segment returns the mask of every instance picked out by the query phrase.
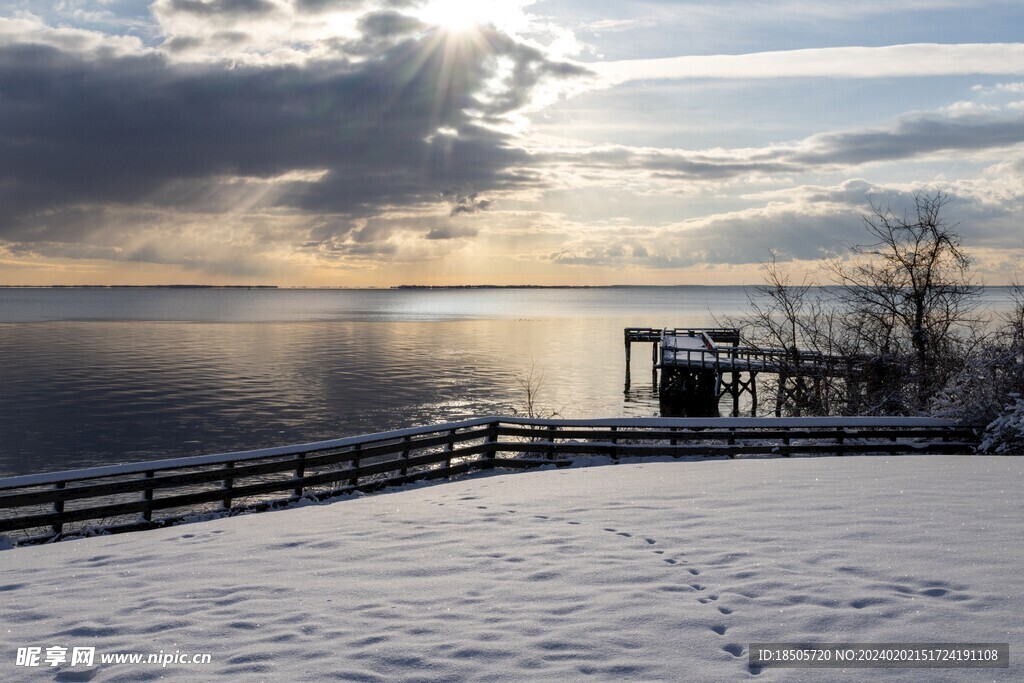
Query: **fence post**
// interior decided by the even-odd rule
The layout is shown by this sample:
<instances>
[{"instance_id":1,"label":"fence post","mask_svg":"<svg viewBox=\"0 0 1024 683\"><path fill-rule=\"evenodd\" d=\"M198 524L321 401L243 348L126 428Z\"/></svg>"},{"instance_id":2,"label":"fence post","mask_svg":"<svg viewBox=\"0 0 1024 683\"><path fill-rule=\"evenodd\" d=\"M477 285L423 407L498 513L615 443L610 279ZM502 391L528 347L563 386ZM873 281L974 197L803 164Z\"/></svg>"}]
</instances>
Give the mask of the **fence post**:
<instances>
[{"instance_id":1,"label":"fence post","mask_svg":"<svg viewBox=\"0 0 1024 683\"><path fill-rule=\"evenodd\" d=\"M845 455L845 429L841 427L837 429L837 454L841 456Z\"/></svg>"},{"instance_id":2,"label":"fence post","mask_svg":"<svg viewBox=\"0 0 1024 683\"><path fill-rule=\"evenodd\" d=\"M555 440L557 431L557 427L553 426L548 426L548 438L550 445L547 451L547 460L554 460L555 454Z\"/></svg>"},{"instance_id":3,"label":"fence post","mask_svg":"<svg viewBox=\"0 0 1024 683\"><path fill-rule=\"evenodd\" d=\"M151 522L153 510L152 507L154 496L154 490L151 482L143 492L143 499L146 504L146 506L143 512L143 519L147 522ZM155 479L155 471L145 471L145 479L150 480Z\"/></svg>"},{"instance_id":4,"label":"fence post","mask_svg":"<svg viewBox=\"0 0 1024 683\"><path fill-rule=\"evenodd\" d=\"M446 461L447 477L450 481L451 477L452 458L451 454L454 450L455 438L455 430L453 429L448 431L448 441L446 447L447 456Z\"/></svg>"},{"instance_id":5,"label":"fence post","mask_svg":"<svg viewBox=\"0 0 1024 683\"><path fill-rule=\"evenodd\" d=\"M631 341L629 329L627 328L624 332L625 354L625 378L624 393L629 393L631 382Z\"/></svg>"},{"instance_id":6,"label":"fence post","mask_svg":"<svg viewBox=\"0 0 1024 683\"><path fill-rule=\"evenodd\" d=\"M353 448L355 455L354 459L351 462L351 468L356 472L349 480L349 485L355 488L358 486L358 471L361 465L361 444L356 443Z\"/></svg>"},{"instance_id":7,"label":"fence post","mask_svg":"<svg viewBox=\"0 0 1024 683\"><path fill-rule=\"evenodd\" d=\"M400 473L403 478L407 477L408 473L408 467L407 462L410 458L411 440L411 435L403 436L403 448L401 454L401 459L405 462L401 468Z\"/></svg>"},{"instance_id":8,"label":"fence post","mask_svg":"<svg viewBox=\"0 0 1024 683\"><path fill-rule=\"evenodd\" d=\"M488 427L488 431L486 439L486 443L489 444L485 454L488 462L486 466L488 468L493 468L497 450L496 445L498 437L498 422L494 421Z\"/></svg>"},{"instance_id":9,"label":"fence post","mask_svg":"<svg viewBox=\"0 0 1024 683\"><path fill-rule=\"evenodd\" d=\"M302 453L298 455L296 468L295 471L295 476L299 483L293 492L296 499L302 497L304 488L301 480L302 480L305 474L306 454Z\"/></svg>"},{"instance_id":10,"label":"fence post","mask_svg":"<svg viewBox=\"0 0 1024 683\"><path fill-rule=\"evenodd\" d=\"M232 501L231 492L233 488L233 479L229 474L223 481L223 488L225 491L225 497L222 502L223 508L226 509L230 509L232 505ZM229 471L234 469L235 463L233 462L227 462L224 470Z\"/></svg>"},{"instance_id":11,"label":"fence post","mask_svg":"<svg viewBox=\"0 0 1024 683\"><path fill-rule=\"evenodd\" d=\"M53 504L53 509L55 513L62 514L65 508L64 500L56 500ZM63 523L59 521L54 523L51 527L55 535L59 535L62 533ZM56 490L64 490L66 487L66 482L58 482L54 485Z\"/></svg>"},{"instance_id":12,"label":"fence post","mask_svg":"<svg viewBox=\"0 0 1024 683\"><path fill-rule=\"evenodd\" d=\"M749 374L750 380L749 389L751 397L751 417L756 417L758 405L756 377L757 372L751 371Z\"/></svg>"},{"instance_id":13,"label":"fence post","mask_svg":"<svg viewBox=\"0 0 1024 683\"><path fill-rule=\"evenodd\" d=\"M618 462L619 456L617 445L618 441L616 437L611 438L611 442L613 445L611 458L612 457L613 461ZM611 426L610 431L614 433L618 431L616 426Z\"/></svg>"}]
</instances>

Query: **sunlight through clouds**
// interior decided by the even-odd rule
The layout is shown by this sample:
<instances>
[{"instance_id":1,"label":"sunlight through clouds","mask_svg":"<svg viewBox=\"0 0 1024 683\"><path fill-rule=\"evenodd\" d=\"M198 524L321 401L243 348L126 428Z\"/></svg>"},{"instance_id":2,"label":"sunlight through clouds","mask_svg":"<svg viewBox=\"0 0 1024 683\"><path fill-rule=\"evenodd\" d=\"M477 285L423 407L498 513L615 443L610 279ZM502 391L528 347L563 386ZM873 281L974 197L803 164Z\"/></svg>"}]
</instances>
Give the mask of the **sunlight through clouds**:
<instances>
[{"instance_id":1,"label":"sunlight through clouds","mask_svg":"<svg viewBox=\"0 0 1024 683\"><path fill-rule=\"evenodd\" d=\"M425 23L435 25L452 32L464 32L482 26L491 25L500 30L510 33L516 33L527 27L529 20L523 9L528 5L533 4L532 0L480 0L473 2L462 0L430 0L416 13Z\"/></svg>"},{"instance_id":2,"label":"sunlight through clouds","mask_svg":"<svg viewBox=\"0 0 1024 683\"><path fill-rule=\"evenodd\" d=\"M1024 200L1024 47L1012 28L1024 23L1024 9L1015 3L932 0L896 5L879 1L825 7L796 0L775 5L701 2L630 4L576 0L166 0L119 4L84 0L71 6L27 0L16 11L0 10L0 114L0 284L79 277L68 264L87 263L117 281L152 276L231 283L271 277L276 284L398 284L411 271L429 285L435 271L452 282L657 283L754 281L767 248L809 268L856 227L869 190L899 197L920 188L942 188L957 199L949 208L969 226L981 269L1006 280L1006 253L1017 253Z\"/></svg>"}]
</instances>

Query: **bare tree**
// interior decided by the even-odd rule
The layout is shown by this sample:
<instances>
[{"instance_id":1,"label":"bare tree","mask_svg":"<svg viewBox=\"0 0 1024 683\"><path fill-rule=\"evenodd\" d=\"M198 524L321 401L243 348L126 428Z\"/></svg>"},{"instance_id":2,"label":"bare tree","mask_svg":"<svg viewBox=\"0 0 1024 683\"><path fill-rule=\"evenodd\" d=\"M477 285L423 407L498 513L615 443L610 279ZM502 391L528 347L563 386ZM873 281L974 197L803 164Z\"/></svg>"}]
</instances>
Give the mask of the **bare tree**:
<instances>
[{"instance_id":1,"label":"bare tree","mask_svg":"<svg viewBox=\"0 0 1024 683\"><path fill-rule=\"evenodd\" d=\"M841 381L835 375L823 374L810 376L798 371L801 355L814 354L829 356L843 353L841 318L828 292L806 277L797 285L787 275L779 270L775 253L771 253L769 260L762 264L765 271L764 282L752 288L747 297L750 313L744 316L725 320L725 324L743 330L745 341L755 346L786 350L788 355L780 361L779 382L792 382L792 397L785 406L776 405L777 412L783 409L793 414L829 414L843 410L846 394ZM777 395L781 401L782 391L778 386Z\"/></svg>"},{"instance_id":2,"label":"bare tree","mask_svg":"<svg viewBox=\"0 0 1024 683\"><path fill-rule=\"evenodd\" d=\"M1010 293L1011 303L1010 308L1000 316L1002 324L1000 331L1001 342L1019 352L1024 352L1024 283L1016 279L1011 285Z\"/></svg>"},{"instance_id":3,"label":"bare tree","mask_svg":"<svg viewBox=\"0 0 1024 683\"><path fill-rule=\"evenodd\" d=\"M979 288L972 280L969 271L970 259L963 249L956 224L949 224L941 212L951 200L947 194L938 191L933 194L918 192L913 195L914 208L900 215L887 206L872 204L872 212L862 217L871 242L851 247L855 257L850 263L832 262L832 270L840 287L840 299L851 323L849 327L854 343L864 352L884 358L907 358L910 362L908 375L897 378L910 392L902 409L921 411L936 390L956 371L963 339L969 336L974 326Z\"/></svg>"},{"instance_id":4,"label":"bare tree","mask_svg":"<svg viewBox=\"0 0 1024 683\"><path fill-rule=\"evenodd\" d=\"M539 403L538 397L545 385L545 376L543 371L537 369L535 360L527 373L515 375L514 379L522 391L525 404L523 410L512 409L513 414L532 419L542 418L547 419L559 417L561 413Z\"/></svg>"}]
</instances>

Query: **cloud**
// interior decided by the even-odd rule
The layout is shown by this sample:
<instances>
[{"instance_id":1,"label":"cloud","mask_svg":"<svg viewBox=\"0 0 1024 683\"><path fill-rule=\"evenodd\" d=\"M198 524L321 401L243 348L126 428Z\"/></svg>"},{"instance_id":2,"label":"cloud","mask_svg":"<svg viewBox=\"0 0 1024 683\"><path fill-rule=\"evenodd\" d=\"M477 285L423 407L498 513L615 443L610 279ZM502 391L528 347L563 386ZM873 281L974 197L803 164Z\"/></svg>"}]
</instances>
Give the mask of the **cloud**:
<instances>
[{"instance_id":1,"label":"cloud","mask_svg":"<svg viewBox=\"0 0 1024 683\"><path fill-rule=\"evenodd\" d=\"M795 142L775 144L757 148L694 150L606 145L537 149L534 154L565 170L570 170L599 184L617 177L636 177L639 172L649 181L670 188L679 183L716 182L776 175L794 175L817 171L830 171L874 163L924 159L935 156L971 153L1010 148L1024 143L1024 111L1014 108L1012 104L1002 108L950 107L935 111L911 113L900 117L887 127L854 129L813 135Z\"/></svg>"},{"instance_id":2,"label":"cloud","mask_svg":"<svg viewBox=\"0 0 1024 683\"><path fill-rule=\"evenodd\" d=\"M811 165L834 164L858 164L924 157L937 152L966 152L1012 146L1024 141L1024 116L1011 113L1007 115L968 111L964 116L954 111L952 115L937 113L916 114L903 117L891 128L842 132L813 136L806 141L805 148L791 155L793 163Z\"/></svg>"},{"instance_id":3,"label":"cloud","mask_svg":"<svg viewBox=\"0 0 1024 683\"><path fill-rule=\"evenodd\" d=\"M400 38L362 62L323 58L302 64L258 67L176 63L163 52L137 46L131 52L103 51L88 41L77 41L85 52L56 40L19 41L7 35L0 49L0 241L87 244L104 228L98 217L133 206L176 211L246 210L290 215L331 216L337 225L400 207L432 207L450 188L473 187L482 192L527 187L540 181L529 169L529 155L493 126L529 103L532 91L551 80L570 79L582 73L577 67L547 59L541 51L494 31L485 31L478 41L459 40L434 29L414 36L402 32L413 24L375 13L366 17L367 35L399 34ZM454 214L485 210L490 202L471 193L454 197ZM495 80L499 61L511 65L511 75ZM366 243L371 233L348 232L345 238ZM251 10L258 5L221 2L219 7ZM335 233L325 252L342 253ZM297 234L296 244L310 236Z\"/></svg>"},{"instance_id":4,"label":"cloud","mask_svg":"<svg viewBox=\"0 0 1024 683\"><path fill-rule=\"evenodd\" d=\"M978 85L972 86L971 90L984 96L990 96L1004 94L1014 94L1012 95L1024 94L1024 82L1010 82L1008 83L999 83L989 87Z\"/></svg>"},{"instance_id":5,"label":"cloud","mask_svg":"<svg viewBox=\"0 0 1024 683\"><path fill-rule=\"evenodd\" d=\"M279 7L268 0L166 0L166 4L169 9L175 12L185 13L203 17L222 17L227 18L265 15L273 12Z\"/></svg>"},{"instance_id":6,"label":"cloud","mask_svg":"<svg viewBox=\"0 0 1024 683\"><path fill-rule=\"evenodd\" d=\"M662 271L695 267L745 268L775 251L781 259L810 262L835 253L859 231L868 196L897 205L920 183L883 184L892 162L954 160L967 174L999 157L979 178L944 182L970 243L998 251L1019 238L1024 139L1021 85L1010 77L972 89L977 101L904 114L887 125L838 130L754 147L691 149L569 142L513 128L561 93L594 85L588 65L616 78L884 77L932 73L1019 73L1022 46L928 45L829 49L582 65L554 58L551 48L493 27L474 33L448 32L428 25L429 13L400 0L159 0L152 6L158 24L147 41L43 24L28 15L0 20L0 252L20 262L30 258L148 263L237 277L264 277L316 268L366 268L425 263L464 251L445 265L445 273L527 260L544 278L553 266ZM897 167L903 179L938 172L941 164ZM698 123L672 121L673 129Z\"/></svg>"},{"instance_id":7,"label":"cloud","mask_svg":"<svg viewBox=\"0 0 1024 683\"><path fill-rule=\"evenodd\" d=\"M406 35L427 28L426 24L416 18L391 10L368 13L359 18L358 25L363 35L375 38Z\"/></svg>"},{"instance_id":8,"label":"cloud","mask_svg":"<svg viewBox=\"0 0 1024 683\"><path fill-rule=\"evenodd\" d=\"M371 4L370 0L291 0L297 10L308 13L321 13L337 11L355 11L366 7ZM383 0L372 4L388 9L402 9L414 7L421 4L421 0Z\"/></svg>"},{"instance_id":9,"label":"cloud","mask_svg":"<svg viewBox=\"0 0 1024 683\"><path fill-rule=\"evenodd\" d=\"M943 190L951 200L942 215L962 235L968 248L988 253L1021 254L1019 231L1019 208L1024 200L1024 184L1016 177L1016 193L1005 192L997 203L984 193L990 186L990 182L933 184L886 185L855 178L831 186L807 185L772 191L752 197L760 203L744 210L726 211L661 226L600 226L563 223L563 237L558 249L542 254L541 258L554 265L665 270L705 267L757 266L773 252L780 262L799 262L808 264L847 254L849 245L868 240L861 217L870 213L872 204L900 212L913 209L915 192ZM993 169L991 175L1000 175L1000 169Z\"/></svg>"},{"instance_id":10,"label":"cloud","mask_svg":"<svg viewBox=\"0 0 1024 683\"><path fill-rule=\"evenodd\" d=\"M461 214L469 214L487 210L491 205L491 201L483 198L479 198L477 192L466 193L462 193L455 190L447 190L440 194L441 198L448 202L451 206L450 215L455 216Z\"/></svg>"},{"instance_id":11,"label":"cloud","mask_svg":"<svg viewBox=\"0 0 1024 683\"><path fill-rule=\"evenodd\" d=\"M786 78L885 78L989 74L993 75L1024 74L1024 43L999 44L910 44L879 47L846 47L820 48L731 55L706 55L591 63L586 65L612 84L635 80L716 78L737 79Z\"/></svg>"},{"instance_id":12,"label":"cloud","mask_svg":"<svg viewBox=\"0 0 1024 683\"><path fill-rule=\"evenodd\" d=\"M356 10L362 7L366 4L366 0L294 0L294 5L299 12L312 13L320 13L337 10L346 11Z\"/></svg>"},{"instance_id":13,"label":"cloud","mask_svg":"<svg viewBox=\"0 0 1024 683\"><path fill-rule=\"evenodd\" d=\"M779 261L816 260L833 256L842 251L844 236L853 235L860 225L858 215L845 207L790 203L776 203L741 211L728 212L643 231L619 230L582 235L546 257L553 263L563 265L592 266L630 266L649 269L682 269L697 265L748 265L761 263L774 251Z\"/></svg>"},{"instance_id":14,"label":"cloud","mask_svg":"<svg viewBox=\"0 0 1024 683\"><path fill-rule=\"evenodd\" d=\"M468 237L474 237L478 234L479 230L475 228L467 227L447 226L432 229L426 234L425 239L430 240L447 240Z\"/></svg>"},{"instance_id":15,"label":"cloud","mask_svg":"<svg viewBox=\"0 0 1024 683\"><path fill-rule=\"evenodd\" d=\"M36 17L27 14L14 17L0 17L0 49L27 48L33 46L48 47L67 53L76 55L81 59L107 59L121 56L142 54L148 51L141 40L134 36L108 35L93 31L69 27L52 27L45 24Z\"/></svg>"},{"instance_id":16,"label":"cloud","mask_svg":"<svg viewBox=\"0 0 1024 683\"><path fill-rule=\"evenodd\" d=\"M262 65L303 64L311 60L343 57L357 61L373 56L375 51L396 44L398 38L417 32L424 33L432 28L411 15L400 11L404 6L415 10L415 4L398 0L155 0L150 8L159 32L164 39L162 47L177 61Z\"/></svg>"}]
</instances>

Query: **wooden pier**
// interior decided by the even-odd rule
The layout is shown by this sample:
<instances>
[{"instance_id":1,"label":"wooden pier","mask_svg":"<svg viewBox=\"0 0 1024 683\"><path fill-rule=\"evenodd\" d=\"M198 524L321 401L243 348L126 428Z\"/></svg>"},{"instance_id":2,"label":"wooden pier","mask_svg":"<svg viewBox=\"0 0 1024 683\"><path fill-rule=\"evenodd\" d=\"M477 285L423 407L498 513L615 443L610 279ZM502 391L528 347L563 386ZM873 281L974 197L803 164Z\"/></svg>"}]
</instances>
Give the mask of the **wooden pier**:
<instances>
[{"instance_id":1,"label":"wooden pier","mask_svg":"<svg viewBox=\"0 0 1024 683\"><path fill-rule=\"evenodd\" d=\"M728 394L732 399L732 416L740 415L741 396L745 393L750 397L750 415L756 415L758 404L757 375L764 373L776 374L775 414L780 417L785 405L802 405L809 395L820 394L822 383L829 378L843 378L847 386L848 403L855 404L862 388L860 384L874 359L857 356L837 356L797 350L741 346L740 330L733 328L625 328L626 373L625 390L629 391L631 384L631 348L634 343L652 343L652 382L658 390L664 416L716 416L720 400Z\"/></svg>"}]
</instances>

